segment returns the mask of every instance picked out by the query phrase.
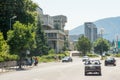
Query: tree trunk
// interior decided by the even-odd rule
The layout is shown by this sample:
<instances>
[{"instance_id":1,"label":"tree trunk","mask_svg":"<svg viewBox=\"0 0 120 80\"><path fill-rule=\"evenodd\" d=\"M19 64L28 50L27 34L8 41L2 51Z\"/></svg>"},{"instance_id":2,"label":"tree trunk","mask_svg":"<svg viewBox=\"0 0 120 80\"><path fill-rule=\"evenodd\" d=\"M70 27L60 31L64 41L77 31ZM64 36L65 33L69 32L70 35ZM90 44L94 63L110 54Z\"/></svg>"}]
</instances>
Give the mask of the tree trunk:
<instances>
[{"instance_id":1,"label":"tree trunk","mask_svg":"<svg viewBox=\"0 0 120 80\"><path fill-rule=\"evenodd\" d=\"M19 65L19 69L22 69L22 56L20 55Z\"/></svg>"}]
</instances>

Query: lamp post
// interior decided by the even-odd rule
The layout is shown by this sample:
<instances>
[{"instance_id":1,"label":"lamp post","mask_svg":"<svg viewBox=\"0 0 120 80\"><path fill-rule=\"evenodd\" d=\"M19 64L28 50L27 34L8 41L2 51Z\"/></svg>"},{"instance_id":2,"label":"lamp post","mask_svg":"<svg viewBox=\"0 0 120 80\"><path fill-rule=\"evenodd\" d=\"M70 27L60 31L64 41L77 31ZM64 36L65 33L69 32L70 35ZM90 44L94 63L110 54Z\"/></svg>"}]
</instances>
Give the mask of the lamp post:
<instances>
[{"instance_id":1,"label":"lamp post","mask_svg":"<svg viewBox=\"0 0 120 80\"><path fill-rule=\"evenodd\" d=\"M18 16L14 16L10 18L10 30L11 28L11 20L16 18Z\"/></svg>"},{"instance_id":2,"label":"lamp post","mask_svg":"<svg viewBox=\"0 0 120 80\"><path fill-rule=\"evenodd\" d=\"M101 36L102 40L101 47L101 56L103 56L103 38L104 28L101 28L100 31Z\"/></svg>"},{"instance_id":3,"label":"lamp post","mask_svg":"<svg viewBox=\"0 0 120 80\"><path fill-rule=\"evenodd\" d=\"M26 50L26 55L29 55L30 53L30 51L28 50Z\"/></svg>"}]
</instances>

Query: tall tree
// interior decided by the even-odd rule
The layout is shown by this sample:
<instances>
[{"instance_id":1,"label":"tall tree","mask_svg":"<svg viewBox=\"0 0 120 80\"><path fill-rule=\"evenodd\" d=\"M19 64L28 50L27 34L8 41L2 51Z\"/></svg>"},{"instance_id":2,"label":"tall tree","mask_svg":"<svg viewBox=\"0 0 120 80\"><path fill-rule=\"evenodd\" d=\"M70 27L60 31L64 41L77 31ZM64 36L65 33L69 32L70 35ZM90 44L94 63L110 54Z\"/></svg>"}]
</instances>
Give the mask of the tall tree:
<instances>
[{"instance_id":1,"label":"tall tree","mask_svg":"<svg viewBox=\"0 0 120 80\"><path fill-rule=\"evenodd\" d=\"M11 53L16 54L20 57L20 63L19 68L21 68L21 64L22 58L26 56L26 51L29 50L30 50L35 47L35 34L36 33L32 32L32 26L34 26L30 24L28 25L21 24L20 22L16 22L14 25L13 29L15 30L10 30L8 33L8 37L7 41L10 46L10 49Z\"/></svg>"},{"instance_id":2,"label":"tall tree","mask_svg":"<svg viewBox=\"0 0 120 80\"><path fill-rule=\"evenodd\" d=\"M8 43L4 40L3 35L0 31L0 61L4 61L5 58L5 56L6 58L9 53L9 45L6 44Z\"/></svg>"},{"instance_id":3,"label":"tall tree","mask_svg":"<svg viewBox=\"0 0 120 80\"><path fill-rule=\"evenodd\" d=\"M10 28L10 24L13 24L16 20L21 22L22 23L26 24L31 23L33 23L35 18L36 17L34 17L32 12L35 11L35 10L37 6L37 5L30 0L0 0L0 5L1 3L0 10L0 31L3 32L4 38L7 39L7 32ZM17 16L17 18L15 19L11 19L13 17L13 16ZM10 22L10 19L12 20ZM12 28L12 25L11 26Z\"/></svg>"},{"instance_id":4,"label":"tall tree","mask_svg":"<svg viewBox=\"0 0 120 80\"><path fill-rule=\"evenodd\" d=\"M36 31L35 41L36 39L36 49L32 52L34 52L34 54L39 56L40 55L48 54L48 50L47 39L44 32L41 28L42 27L41 24L40 16L38 16L37 21L37 27L35 33Z\"/></svg>"},{"instance_id":5,"label":"tall tree","mask_svg":"<svg viewBox=\"0 0 120 80\"><path fill-rule=\"evenodd\" d=\"M86 55L87 52L91 50L91 43L89 39L87 37L83 36L79 38L76 46L77 46L78 51L82 51L82 54L85 55Z\"/></svg>"},{"instance_id":6,"label":"tall tree","mask_svg":"<svg viewBox=\"0 0 120 80\"><path fill-rule=\"evenodd\" d=\"M98 38L94 44L94 51L99 54L102 55L103 53L104 52L109 50L110 48L110 42L109 44L108 40L101 38L99 38L99 40Z\"/></svg>"}]
</instances>

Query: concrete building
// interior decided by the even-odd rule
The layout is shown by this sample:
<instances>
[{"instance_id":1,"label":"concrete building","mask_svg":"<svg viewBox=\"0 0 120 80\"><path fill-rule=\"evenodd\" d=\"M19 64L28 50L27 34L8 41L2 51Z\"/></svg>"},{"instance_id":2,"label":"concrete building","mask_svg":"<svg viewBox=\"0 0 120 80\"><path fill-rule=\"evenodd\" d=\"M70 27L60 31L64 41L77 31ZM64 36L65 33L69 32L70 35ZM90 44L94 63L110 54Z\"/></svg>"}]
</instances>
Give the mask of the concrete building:
<instances>
[{"instance_id":1,"label":"concrete building","mask_svg":"<svg viewBox=\"0 0 120 80\"><path fill-rule=\"evenodd\" d=\"M84 28L85 32L85 36L89 38L88 39L92 42L94 42L97 38L97 29L96 25L91 22L86 22L85 24L84 22L84 26L85 30Z\"/></svg>"},{"instance_id":2,"label":"concrete building","mask_svg":"<svg viewBox=\"0 0 120 80\"><path fill-rule=\"evenodd\" d=\"M55 50L56 53L63 51L64 44L65 42L65 38L67 34L68 36L68 34L64 32L64 28L65 24L67 21L67 20L66 16L61 15L55 16L43 15L43 22L42 26L44 30L44 31L46 34L48 41L48 45Z\"/></svg>"},{"instance_id":3,"label":"concrete building","mask_svg":"<svg viewBox=\"0 0 120 80\"><path fill-rule=\"evenodd\" d=\"M56 53L63 51L63 49L65 45L66 40L68 40L69 36L68 38L69 31L66 31L64 30L65 24L67 21L67 17L63 15L51 16L47 14L44 14L42 9L41 8L37 8L38 15L38 19L39 17L41 22L42 28L44 31L47 37L49 47L50 47L55 50Z\"/></svg>"},{"instance_id":4,"label":"concrete building","mask_svg":"<svg viewBox=\"0 0 120 80\"><path fill-rule=\"evenodd\" d=\"M42 29L45 30L52 30L54 28L53 19L51 16L47 15L43 15L43 20L41 21L43 21L42 25Z\"/></svg>"},{"instance_id":5,"label":"concrete building","mask_svg":"<svg viewBox=\"0 0 120 80\"><path fill-rule=\"evenodd\" d=\"M42 8L38 7L36 8L38 9L36 9L38 13L39 18L42 20L43 20L43 12Z\"/></svg>"},{"instance_id":6,"label":"concrete building","mask_svg":"<svg viewBox=\"0 0 120 80\"><path fill-rule=\"evenodd\" d=\"M65 31L64 30L65 24L67 21L67 20L66 16L60 15L56 16L53 16L54 25L54 29L59 30Z\"/></svg>"}]
</instances>

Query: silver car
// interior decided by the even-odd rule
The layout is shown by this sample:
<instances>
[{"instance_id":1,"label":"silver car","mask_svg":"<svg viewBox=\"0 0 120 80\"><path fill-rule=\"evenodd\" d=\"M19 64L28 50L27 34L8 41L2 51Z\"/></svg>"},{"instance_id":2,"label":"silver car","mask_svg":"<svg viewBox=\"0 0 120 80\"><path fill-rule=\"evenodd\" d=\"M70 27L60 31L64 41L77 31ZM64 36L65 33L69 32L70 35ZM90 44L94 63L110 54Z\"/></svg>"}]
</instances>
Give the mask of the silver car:
<instances>
[{"instance_id":1,"label":"silver car","mask_svg":"<svg viewBox=\"0 0 120 80\"><path fill-rule=\"evenodd\" d=\"M72 62L73 61L71 57L67 56L63 58L62 61L63 62Z\"/></svg>"},{"instance_id":2,"label":"silver car","mask_svg":"<svg viewBox=\"0 0 120 80\"><path fill-rule=\"evenodd\" d=\"M83 56L82 61L85 62L83 61L88 61L89 59L89 57L87 56Z\"/></svg>"},{"instance_id":3,"label":"silver car","mask_svg":"<svg viewBox=\"0 0 120 80\"><path fill-rule=\"evenodd\" d=\"M101 64L99 60L89 60L85 62L85 75L90 74L88 73L93 73L91 74L96 73L100 75L101 75Z\"/></svg>"}]
</instances>

